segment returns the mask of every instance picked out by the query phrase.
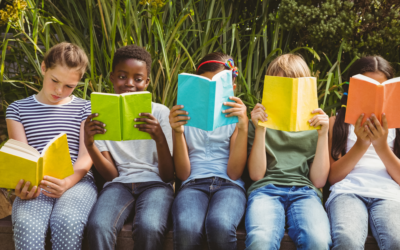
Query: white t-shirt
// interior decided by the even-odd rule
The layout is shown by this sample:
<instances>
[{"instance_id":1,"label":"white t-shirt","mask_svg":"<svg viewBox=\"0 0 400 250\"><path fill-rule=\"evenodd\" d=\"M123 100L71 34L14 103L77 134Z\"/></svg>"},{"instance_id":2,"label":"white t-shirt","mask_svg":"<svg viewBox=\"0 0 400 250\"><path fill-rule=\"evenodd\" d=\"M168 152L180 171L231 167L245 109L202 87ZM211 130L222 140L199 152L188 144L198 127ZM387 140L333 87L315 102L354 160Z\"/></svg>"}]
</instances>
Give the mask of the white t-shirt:
<instances>
[{"instance_id":1,"label":"white t-shirt","mask_svg":"<svg viewBox=\"0 0 400 250\"><path fill-rule=\"evenodd\" d=\"M141 140L119 141L96 140L95 144L100 151L109 151L114 160L116 166L120 175L111 182L130 183L136 183L154 181L162 181L159 174L158 164L159 162L155 140ZM169 122L169 116L170 110L164 105L156 103L152 103L152 114L159 122L166 138L170 153L172 154L172 131Z\"/></svg>"},{"instance_id":2,"label":"white t-shirt","mask_svg":"<svg viewBox=\"0 0 400 250\"><path fill-rule=\"evenodd\" d=\"M376 152L372 144L371 144L366 152L353 169L343 180L334 184L330 189L332 191L326 203L327 208L331 200L339 194L348 193L356 194L365 197L392 200L400 202L400 185L392 179L382 161ZM349 133L347 141L347 152L353 147L357 140L353 125L349 125ZM387 142L393 151L394 142L396 135L395 129L389 129L389 132Z\"/></svg>"}]
</instances>

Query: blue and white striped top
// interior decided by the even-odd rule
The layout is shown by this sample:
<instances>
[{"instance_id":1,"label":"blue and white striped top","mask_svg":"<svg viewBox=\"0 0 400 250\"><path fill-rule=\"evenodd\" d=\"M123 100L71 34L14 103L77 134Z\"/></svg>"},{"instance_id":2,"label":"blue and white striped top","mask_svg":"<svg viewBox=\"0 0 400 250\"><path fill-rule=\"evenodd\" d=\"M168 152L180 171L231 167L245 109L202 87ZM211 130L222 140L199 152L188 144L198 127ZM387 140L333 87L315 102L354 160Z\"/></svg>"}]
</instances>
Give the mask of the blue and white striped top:
<instances>
[{"instance_id":1,"label":"blue and white striped top","mask_svg":"<svg viewBox=\"0 0 400 250\"><path fill-rule=\"evenodd\" d=\"M91 102L72 96L72 100L70 102L60 105L49 105L39 102L33 94L31 97L16 101L9 105L6 111L6 119L14 120L21 123L24 127L27 139L29 145L33 147L41 153L48 142L61 133L67 133L68 143L72 164L76 161L79 151L80 127L82 122L91 114Z\"/></svg>"}]
</instances>

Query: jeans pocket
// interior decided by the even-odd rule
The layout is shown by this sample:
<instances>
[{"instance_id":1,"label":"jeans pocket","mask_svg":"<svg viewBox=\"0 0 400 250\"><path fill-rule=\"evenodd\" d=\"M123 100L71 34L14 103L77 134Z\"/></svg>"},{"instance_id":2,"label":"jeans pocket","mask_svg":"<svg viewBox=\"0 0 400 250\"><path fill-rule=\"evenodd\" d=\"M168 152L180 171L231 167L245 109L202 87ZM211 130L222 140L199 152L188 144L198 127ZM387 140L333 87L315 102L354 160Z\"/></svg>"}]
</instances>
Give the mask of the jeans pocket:
<instances>
[{"instance_id":1,"label":"jeans pocket","mask_svg":"<svg viewBox=\"0 0 400 250\"><path fill-rule=\"evenodd\" d=\"M188 186L189 186L195 183L195 179L193 179L189 181L182 185L181 186L178 191L182 190Z\"/></svg>"}]
</instances>

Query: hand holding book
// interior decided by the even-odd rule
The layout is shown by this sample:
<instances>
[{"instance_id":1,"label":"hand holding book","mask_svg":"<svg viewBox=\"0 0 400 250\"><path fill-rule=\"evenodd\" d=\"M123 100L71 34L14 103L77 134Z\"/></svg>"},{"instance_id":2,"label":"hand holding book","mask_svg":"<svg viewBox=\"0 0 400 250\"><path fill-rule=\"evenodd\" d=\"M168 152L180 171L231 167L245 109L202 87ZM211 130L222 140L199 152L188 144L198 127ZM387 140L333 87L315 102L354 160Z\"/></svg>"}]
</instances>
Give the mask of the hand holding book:
<instances>
[{"instance_id":1,"label":"hand holding book","mask_svg":"<svg viewBox=\"0 0 400 250\"><path fill-rule=\"evenodd\" d=\"M148 113L141 113L138 115L143 117L143 116L148 118L137 118L133 120L136 122L143 122L143 124L138 124L134 125L134 127L139 129L139 131L145 132L149 134L154 141L159 142L165 140L165 136L163 132L159 122L152 114Z\"/></svg>"},{"instance_id":2,"label":"hand holding book","mask_svg":"<svg viewBox=\"0 0 400 250\"><path fill-rule=\"evenodd\" d=\"M188 115L188 112L184 110L181 110L185 107L182 105L176 105L171 109L169 117L170 124L175 133L183 133L184 131L184 124L185 126L190 118Z\"/></svg>"},{"instance_id":3,"label":"hand holding book","mask_svg":"<svg viewBox=\"0 0 400 250\"><path fill-rule=\"evenodd\" d=\"M241 129L247 128L248 124L248 120L246 111L247 109L245 105L240 98L236 97L229 97L229 99L234 101L236 102L224 102L223 105L231 107L231 108L224 110L222 110L222 113L228 114L224 116L226 117L230 117L237 116L238 118L238 128Z\"/></svg>"}]
</instances>

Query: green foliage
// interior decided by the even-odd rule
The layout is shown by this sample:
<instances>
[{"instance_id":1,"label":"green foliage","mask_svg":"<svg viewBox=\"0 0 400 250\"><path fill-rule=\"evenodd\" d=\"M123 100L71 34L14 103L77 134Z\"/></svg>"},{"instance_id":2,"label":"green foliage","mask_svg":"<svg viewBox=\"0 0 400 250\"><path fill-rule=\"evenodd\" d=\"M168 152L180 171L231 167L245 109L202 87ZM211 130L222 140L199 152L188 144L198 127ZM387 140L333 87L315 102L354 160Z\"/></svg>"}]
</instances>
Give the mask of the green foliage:
<instances>
[{"instance_id":1,"label":"green foliage","mask_svg":"<svg viewBox=\"0 0 400 250\"><path fill-rule=\"evenodd\" d=\"M283 0L281 4L277 1L222 0L67 0L60 1L26 0L27 9L18 9L18 20L7 22L4 33L0 32L1 52L0 90L4 108L8 106L12 101L26 97L40 90L42 82L40 64L46 51L52 46L63 41L73 42L83 47L89 56L90 64L85 75L73 94L89 100L92 91L114 92L109 77L114 53L116 49L124 45L135 44L146 48L152 55L151 83L148 90L153 93L153 100L171 107L176 102L178 74L184 72L195 72L195 66L205 54L215 51L221 51L233 56L241 74L237 80L237 94L248 106L249 112L256 103L261 101L263 81L263 76L269 63L279 54L293 52L302 54L309 66L314 76L318 77L318 93L321 106L329 113L334 112L342 93L341 84L344 79L342 75L359 54L345 53L352 45L351 32L364 26L352 23L342 15L341 8L354 12L351 2L327 1L319 6L305 7L306 3L314 1L299 1ZM319 50L314 49L310 45L315 43Z\"/></svg>"}]
</instances>

